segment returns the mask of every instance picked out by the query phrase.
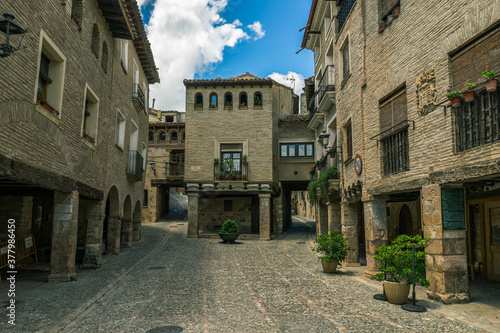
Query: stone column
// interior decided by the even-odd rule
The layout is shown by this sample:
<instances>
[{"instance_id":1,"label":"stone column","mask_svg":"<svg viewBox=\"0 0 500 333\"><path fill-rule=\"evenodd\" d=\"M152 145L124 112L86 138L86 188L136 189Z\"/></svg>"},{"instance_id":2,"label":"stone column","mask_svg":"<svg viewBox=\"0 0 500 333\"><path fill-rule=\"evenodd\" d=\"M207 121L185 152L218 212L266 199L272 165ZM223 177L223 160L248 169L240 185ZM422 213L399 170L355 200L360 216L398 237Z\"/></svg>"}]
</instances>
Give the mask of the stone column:
<instances>
[{"instance_id":1,"label":"stone column","mask_svg":"<svg viewBox=\"0 0 500 333\"><path fill-rule=\"evenodd\" d=\"M119 216L108 216L108 232L107 253L112 254L118 255L120 252L121 221Z\"/></svg>"},{"instance_id":2,"label":"stone column","mask_svg":"<svg viewBox=\"0 0 500 333\"><path fill-rule=\"evenodd\" d=\"M125 219L125 218L121 220L121 248L131 248L132 246L132 234L133 232L132 219L129 218Z\"/></svg>"},{"instance_id":3,"label":"stone column","mask_svg":"<svg viewBox=\"0 0 500 333\"><path fill-rule=\"evenodd\" d=\"M199 222L199 193L187 192L188 198L188 238L198 238Z\"/></svg>"},{"instance_id":4,"label":"stone column","mask_svg":"<svg viewBox=\"0 0 500 333\"><path fill-rule=\"evenodd\" d=\"M56 281L69 281L76 276L75 269L75 261L77 240L78 222L79 196L78 190L69 193L65 193L54 191L54 213L51 252L51 271L49 277L49 282Z\"/></svg>"},{"instance_id":5,"label":"stone column","mask_svg":"<svg viewBox=\"0 0 500 333\"><path fill-rule=\"evenodd\" d=\"M365 277L370 279L374 278L375 274L378 273L378 269L379 263L374 258L374 250L383 245L387 245L388 238L387 223L386 197L377 197L369 196L363 198L364 204L365 235L367 268L365 272Z\"/></svg>"},{"instance_id":6,"label":"stone column","mask_svg":"<svg viewBox=\"0 0 500 333\"><path fill-rule=\"evenodd\" d=\"M141 220L141 215L140 213L138 214L134 214L133 225L132 235L132 239L133 241L137 241L141 239L141 227L142 229Z\"/></svg>"},{"instance_id":7,"label":"stone column","mask_svg":"<svg viewBox=\"0 0 500 333\"><path fill-rule=\"evenodd\" d=\"M421 193L421 205L424 237L430 237L429 245L426 249L427 256L426 267L426 278L431 283L427 291L428 298L439 300L446 304L453 303L461 303L470 302L470 293L468 287L467 256L466 231L446 231L442 229L441 187L437 184L423 187Z\"/></svg>"},{"instance_id":8,"label":"stone column","mask_svg":"<svg viewBox=\"0 0 500 333\"><path fill-rule=\"evenodd\" d=\"M271 194L259 194L259 202L260 201L259 208L260 206L259 213L259 218L260 240L271 240L271 231L270 227L271 219Z\"/></svg>"},{"instance_id":9,"label":"stone column","mask_svg":"<svg viewBox=\"0 0 500 333\"><path fill-rule=\"evenodd\" d=\"M103 223L105 215L101 213L103 202L101 201L97 202L89 201L86 217L87 221L87 232L86 237L85 252L81 268L100 268L102 265L102 245Z\"/></svg>"},{"instance_id":10,"label":"stone column","mask_svg":"<svg viewBox=\"0 0 500 333\"><path fill-rule=\"evenodd\" d=\"M341 216L342 234L348 239L347 243L351 250L350 250L345 262L344 261L343 265L348 266L360 266L359 261L359 248L358 225L358 213L357 209L356 204L350 204L346 202L341 202Z\"/></svg>"},{"instance_id":11,"label":"stone column","mask_svg":"<svg viewBox=\"0 0 500 333\"><path fill-rule=\"evenodd\" d=\"M327 204L328 216L328 232L334 231L337 233L341 233L342 229L341 224L341 207L340 202L330 202Z\"/></svg>"},{"instance_id":12,"label":"stone column","mask_svg":"<svg viewBox=\"0 0 500 333\"><path fill-rule=\"evenodd\" d=\"M317 234L320 235L324 235L328 234L328 210L327 206L319 202L317 204L318 207L317 214L316 222L317 220Z\"/></svg>"}]
</instances>

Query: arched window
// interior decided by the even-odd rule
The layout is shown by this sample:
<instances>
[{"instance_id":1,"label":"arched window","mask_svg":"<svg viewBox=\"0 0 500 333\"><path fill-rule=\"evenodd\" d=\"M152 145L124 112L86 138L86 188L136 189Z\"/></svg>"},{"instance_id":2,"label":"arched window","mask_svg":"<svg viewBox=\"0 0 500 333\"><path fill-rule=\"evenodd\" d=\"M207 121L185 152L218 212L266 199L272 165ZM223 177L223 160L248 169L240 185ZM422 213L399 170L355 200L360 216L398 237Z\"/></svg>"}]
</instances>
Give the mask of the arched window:
<instances>
[{"instance_id":1,"label":"arched window","mask_svg":"<svg viewBox=\"0 0 500 333\"><path fill-rule=\"evenodd\" d=\"M79 30L81 30L81 26L83 10L83 0L73 0L73 4L72 8L71 15L74 20L78 25L79 26Z\"/></svg>"},{"instance_id":2,"label":"arched window","mask_svg":"<svg viewBox=\"0 0 500 333\"><path fill-rule=\"evenodd\" d=\"M225 108L229 108L233 106L233 98L232 93L228 92L224 94L224 106Z\"/></svg>"},{"instance_id":3,"label":"arched window","mask_svg":"<svg viewBox=\"0 0 500 333\"><path fill-rule=\"evenodd\" d=\"M105 42L103 42L102 56L101 61L101 65L105 73L107 73L108 67L108 50L107 43Z\"/></svg>"},{"instance_id":4,"label":"arched window","mask_svg":"<svg viewBox=\"0 0 500 333\"><path fill-rule=\"evenodd\" d=\"M171 141L177 141L178 137L178 136L177 132L172 132L171 137Z\"/></svg>"},{"instance_id":5,"label":"arched window","mask_svg":"<svg viewBox=\"0 0 500 333\"><path fill-rule=\"evenodd\" d=\"M195 100L194 104L195 108L202 108L203 106L203 95L200 93L196 93L195 96Z\"/></svg>"},{"instance_id":6,"label":"arched window","mask_svg":"<svg viewBox=\"0 0 500 333\"><path fill-rule=\"evenodd\" d=\"M217 108L218 104L218 97L216 93L211 93L209 97L209 108Z\"/></svg>"},{"instance_id":7,"label":"arched window","mask_svg":"<svg viewBox=\"0 0 500 333\"><path fill-rule=\"evenodd\" d=\"M154 133L153 132L149 132L149 141L153 141L154 139Z\"/></svg>"},{"instance_id":8,"label":"arched window","mask_svg":"<svg viewBox=\"0 0 500 333\"><path fill-rule=\"evenodd\" d=\"M165 141L166 139L166 134L165 132L161 132L159 138L160 141Z\"/></svg>"},{"instance_id":9,"label":"arched window","mask_svg":"<svg viewBox=\"0 0 500 333\"><path fill-rule=\"evenodd\" d=\"M254 95L254 107L260 107L260 109L263 105L262 97L262 93L260 92L256 92Z\"/></svg>"},{"instance_id":10,"label":"arched window","mask_svg":"<svg viewBox=\"0 0 500 333\"><path fill-rule=\"evenodd\" d=\"M247 93L243 92L241 92L239 98L239 106L242 107L246 107L248 106L248 102Z\"/></svg>"},{"instance_id":11,"label":"arched window","mask_svg":"<svg viewBox=\"0 0 500 333\"><path fill-rule=\"evenodd\" d=\"M92 51L96 58L98 58L99 44L100 44L99 39L99 30L97 24L94 24L92 31L91 48Z\"/></svg>"}]
</instances>

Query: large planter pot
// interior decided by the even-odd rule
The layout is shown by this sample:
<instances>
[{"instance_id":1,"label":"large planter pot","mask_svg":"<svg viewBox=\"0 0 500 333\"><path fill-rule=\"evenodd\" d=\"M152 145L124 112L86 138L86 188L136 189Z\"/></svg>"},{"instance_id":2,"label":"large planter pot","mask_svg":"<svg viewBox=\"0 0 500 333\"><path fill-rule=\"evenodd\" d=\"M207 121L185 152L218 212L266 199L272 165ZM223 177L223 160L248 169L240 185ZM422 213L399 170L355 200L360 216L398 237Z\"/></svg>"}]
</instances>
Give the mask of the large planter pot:
<instances>
[{"instance_id":1,"label":"large planter pot","mask_svg":"<svg viewBox=\"0 0 500 333\"><path fill-rule=\"evenodd\" d=\"M486 90L489 92L493 92L497 90L498 79L497 78L493 78L495 79L492 79L485 81Z\"/></svg>"},{"instance_id":2,"label":"large planter pot","mask_svg":"<svg viewBox=\"0 0 500 333\"><path fill-rule=\"evenodd\" d=\"M406 304L410 290L410 286L405 283L396 282L388 281L384 281L384 287L385 293L389 302L389 303L401 305Z\"/></svg>"},{"instance_id":3,"label":"large planter pot","mask_svg":"<svg viewBox=\"0 0 500 333\"><path fill-rule=\"evenodd\" d=\"M325 273L335 273L337 268L338 263L336 262L329 262L321 261L323 269Z\"/></svg>"},{"instance_id":4,"label":"large planter pot","mask_svg":"<svg viewBox=\"0 0 500 333\"><path fill-rule=\"evenodd\" d=\"M455 108L459 107L461 103L461 99L460 96L456 96L449 99L449 100L451 104L451 106Z\"/></svg>"},{"instance_id":5,"label":"large planter pot","mask_svg":"<svg viewBox=\"0 0 500 333\"><path fill-rule=\"evenodd\" d=\"M463 94L465 102L473 102L474 100L475 95L475 91L473 90L469 90L463 93Z\"/></svg>"},{"instance_id":6,"label":"large planter pot","mask_svg":"<svg viewBox=\"0 0 500 333\"><path fill-rule=\"evenodd\" d=\"M234 243L237 238L239 237L239 233L219 233L220 238L222 239L224 243L228 242L230 243Z\"/></svg>"}]
</instances>

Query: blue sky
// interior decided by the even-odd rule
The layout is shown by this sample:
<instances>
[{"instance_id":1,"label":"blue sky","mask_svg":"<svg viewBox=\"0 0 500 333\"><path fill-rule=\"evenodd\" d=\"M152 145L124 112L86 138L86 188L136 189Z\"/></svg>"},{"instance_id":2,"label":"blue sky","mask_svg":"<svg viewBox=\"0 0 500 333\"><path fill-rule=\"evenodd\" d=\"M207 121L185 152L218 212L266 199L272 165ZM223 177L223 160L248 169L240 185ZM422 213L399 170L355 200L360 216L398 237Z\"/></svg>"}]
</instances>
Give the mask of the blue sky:
<instances>
[{"instance_id":1,"label":"blue sky","mask_svg":"<svg viewBox=\"0 0 500 333\"><path fill-rule=\"evenodd\" d=\"M162 82L151 87L150 99L156 98L155 108L166 110L174 109L184 111L185 98L182 79L190 78L210 79L218 76L226 78L248 72L260 77L271 77L279 82L290 85L286 78L293 76L295 80L296 92L302 91L303 79L314 74L313 53L305 49L297 55L303 36L299 30L306 25L310 7L312 0L138 0L147 29L148 34Z\"/></svg>"}]
</instances>

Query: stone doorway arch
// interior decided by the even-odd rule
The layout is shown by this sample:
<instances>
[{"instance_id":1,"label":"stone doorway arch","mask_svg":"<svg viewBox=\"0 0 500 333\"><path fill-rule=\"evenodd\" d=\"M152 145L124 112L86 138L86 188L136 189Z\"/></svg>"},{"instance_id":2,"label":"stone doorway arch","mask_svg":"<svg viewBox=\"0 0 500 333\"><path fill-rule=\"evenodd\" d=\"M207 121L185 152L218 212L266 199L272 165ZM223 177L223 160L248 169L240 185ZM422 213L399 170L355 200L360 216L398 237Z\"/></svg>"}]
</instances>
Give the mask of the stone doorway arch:
<instances>
[{"instance_id":1,"label":"stone doorway arch","mask_svg":"<svg viewBox=\"0 0 500 333\"><path fill-rule=\"evenodd\" d=\"M399 216L399 228L400 234L413 235L414 235L414 232L413 219L411 211L408 205L404 204L401 208Z\"/></svg>"},{"instance_id":2,"label":"stone doorway arch","mask_svg":"<svg viewBox=\"0 0 500 333\"><path fill-rule=\"evenodd\" d=\"M102 240L103 244L103 253L116 254L120 254L120 241L121 225L119 213L120 212L119 207L119 196L118 189L114 186L112 186L107 196L105 212L105 216L103 224L103 236Z\"/></svg>"},{"instance_id":3,"label":"stone doorway arch","mask_svg":"<svg viewBox=\"0 0 500 333\"><path fill-rule=\"evenodd\" d=\"M133 212L132 231L132 239L133 241L137 241L141 239L141 217L142 209L141 202L137 201Z\"/></svg>"}]
</instances>

